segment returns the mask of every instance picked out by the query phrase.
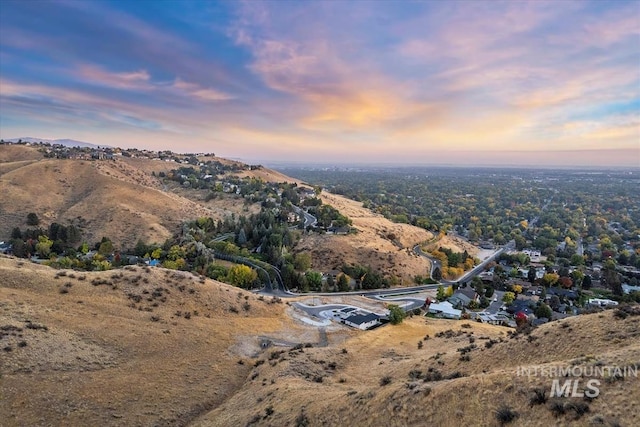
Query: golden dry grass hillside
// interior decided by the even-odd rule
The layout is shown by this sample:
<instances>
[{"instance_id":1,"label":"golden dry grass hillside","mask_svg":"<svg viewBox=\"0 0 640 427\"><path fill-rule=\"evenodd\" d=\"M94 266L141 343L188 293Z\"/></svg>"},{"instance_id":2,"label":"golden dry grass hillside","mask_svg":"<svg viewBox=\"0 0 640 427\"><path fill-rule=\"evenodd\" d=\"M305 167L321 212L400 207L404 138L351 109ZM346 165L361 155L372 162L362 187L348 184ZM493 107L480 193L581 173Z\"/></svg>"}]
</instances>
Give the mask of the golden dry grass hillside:
<instances>
[{"instance_id":1,"label":"golden dry grass hillside","mask_svg":"<svg viewBox=\"0 0 640 427\"><path fill-rule=\"evenodd\" d=\"M170 191L151 173L168 172L177 167L175 162L154 161L147 159L119 159L115 161L96 161L44 159L34 147L11 145L1 145L0 150L0 192L3 196L0 200L0 235L8 236L14 227L25 227L28 212L36 212L45 228L52 222L73 223L81 227L84 239L93 243L106 235L120 247L132 247L138 239L150 242L162 242L173 234L182 222L202 216L210 216L217 219L243 211L243 203L233 200L220 200L216 202L206 203L195 198L189 199L193 194L180 194Z\"/></svg>"},{"instance_id":2,"label":"golden dry grass hillside","mask_svg":"<svg viewBox=\"0 0 640 427\"><path fill-rule=\"evenodd\" d=\"M640 415L635 408L640 398L640 377L601 377L600 396L587 400L575 397L549 398L551 378L536 376L517 376L517 368L552 367L640 366L640 326L637 315L617 316L613 310L552 322L527 333L513 334L512 329L466 321L448 321L415 316L396 326L389 325L365 332L329 327L326 348L303 344L322 342L320 330L293 318L288 304L187 273L157 268L133 267L105 272L59 270L0 255L0 412L3 426L43 425L240 426L425 426L499 426L498 412L505 406L516 418L508 425L525 426L639 425ZM268 338L282 345L263 348L261 344ZM544 391L546 402L534 399L536 389Z\"/></svg>"},{"instance_id":3,"label":"golden dry grass hillside","mask_svg":"<svg viewBox=\"0 0 640 427\"><path fill-rule=\"evenodd\" d=\"M63 425L67 426L184 425L200 414L216 407L233 394L243 385L252 368L253 356L261 352L260 337L286 335L290 341L317 341L317 331L297 324L284 314L286 305L221 283L203 279L184 272L136 267L99 273L54 270L50 268L2 256L0 262L0 426Z\"/></svg>"},{"instance_id":4,"label":"golden dry grass hillside","mask_svg":"<svg viewBox=\"0 0 640 427\"><path fill-rule=\"evenodd\" d=\"M0 149L0 191L4 195L0 201L0 235L8 237L14 227L25 227L27 213L36 212L45 228L54 221L65 224L73 223L81 227L84 240L93 243L107 236L119 247L130 248L139 240L160 243L172 235L183 221L205 216L221 219L231 214L246 215L260 211L259 203L246 205L240 196L230 194L207 201L206 192L184 188L172 181L162 181L157 177L160 172L167 173L179 166L175 163L141 158L119 158L115 161L95 161L44 159L34 146L2 145ZM315 268L323 270L337 268L346 263L368 265L390 276L396 276L408 285L414 275L427 273L430 262L425 258L416 256L411 250L414 245L432 239L432 234L422 229L405 224L396 224L362 207L360 203L326 192L322 194L323 202L332 205L350 218L358 233L346 236L304 234L296 250L311 252ZM251 177L270 182L302 183L275 171L263 167L226 173L240 177ZM202 157L201 161L214 160L224 163L238 163L233 161L212 157Z\"/></svg>"},{"instance_id":5,"label":"golden dry grass hillside","mask_svg":"<svg viewBox=\"0 0 640 427\"><path fill-rule=\"evenodd\" d=\"M203 426L253 425L258 426L335 426L346 425L369 426L497 426L502 424L497 415L510 411L515 416L510 425L531 426L639 425L640 419L636 404L640 399L640 378L601 377L600 396L590 401L575 397L549 398L552 379L545 377L517 376L517 367L552 366L575 367L611 366L640 367L640 327L636 318L616 319L609 311L545 325L529 335L510 336L505 328L464 321L448 321L415 317L398 326L388 326L363 333L334 347L270 352L264 356L265 363L255 367L242 390L213 411L197 420L194 425ZM543 390L548 400L544 403L534 398L536 389Z\"/></svg>"},{"instance_id":6,"label":"golden dry grass hillside","mask_svg":"<svg viewBox=\"0 0 640 427\"><path fill-rule=\"evenodd\" d=\"M432 233L412 225L395 223L363 207L361 203L325 191L321 193L322 202L331 205L350 218L357 233L346 235L322 235L312 234L304 235L297 249L311 252L315 267L321 269L336 269L345 264L354 264L367 265L390 276L396 276L405 284L411 284L414 275L425 275L430 267L430 263L426 258L417 256L412 250L415 245L432 239Z\"/></svg>"},{"instance_id":7,"label":"golden dry grass hillside","mask_svg":"<svg viewBox=\"0 0 640 427\"><path fill-rule=\"evenodd\" d=\"M187 199L161 191L149 186L149 182L129 177L115 166L106 166L101 162L47 159L25 165L0 176L0 191L3 195L0 205L0 233L7 236L15 226L24 227L27 213L36 212L46 227L52 222L75 223L82 228L84 239L92 243L106 235L119 245L131 248L139 238L149 241L161 242L175 232L177 226L184 220L209 214L209 210Z\"/></svg>"}]
</instances>

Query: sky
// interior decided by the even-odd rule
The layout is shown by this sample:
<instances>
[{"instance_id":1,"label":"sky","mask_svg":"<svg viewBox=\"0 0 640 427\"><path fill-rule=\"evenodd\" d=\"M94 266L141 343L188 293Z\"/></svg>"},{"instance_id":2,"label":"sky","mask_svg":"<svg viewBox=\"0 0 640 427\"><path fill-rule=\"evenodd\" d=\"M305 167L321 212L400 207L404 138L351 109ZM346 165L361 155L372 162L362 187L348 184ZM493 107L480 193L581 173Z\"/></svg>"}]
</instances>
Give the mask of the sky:
<instances>
[{"instance_id":1,"label":"sky","mask_svg":"<svg viewBox=\"0 0 640 427\"><path fill-rule=\"evenodd\" d=\"M357 1L75 1L1 0L0 5L0 137L69 138L99 144L181 152L209 152L254 163L410 164L608 166L640 166L640 1Z\"/></svg>"}]
</instances>

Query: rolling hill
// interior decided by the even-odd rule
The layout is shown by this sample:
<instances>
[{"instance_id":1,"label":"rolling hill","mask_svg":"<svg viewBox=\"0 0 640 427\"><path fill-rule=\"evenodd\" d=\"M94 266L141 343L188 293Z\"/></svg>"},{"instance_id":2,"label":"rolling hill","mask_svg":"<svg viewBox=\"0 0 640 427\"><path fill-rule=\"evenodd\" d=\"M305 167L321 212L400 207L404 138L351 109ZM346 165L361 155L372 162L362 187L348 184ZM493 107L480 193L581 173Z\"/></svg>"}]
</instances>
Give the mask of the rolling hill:
<instances>
[{"instance_id":1,"label":"rolling hill","mask_svg":"<svg viewBox=\"0 0 640 427\"><path fill-rule=\"evenodd\" d=\"M513 425L535 426L638 425L640 415L635 408L640 396L638 377L600 377L600 395L592 400L572 397L549 398L551 378L517 375L519 368L529 369L556 366L579 368L602 366L639 367L640 331L637 315L618 316L612 311L579 316L541 326L530 333L514 334L507 328L466 321L452 321L414 317L397 326L388 326L365 332L328 330L327 347L304 344L321 342L317 327L298 322L287 304L186 273L156 268L131 267L118 271L87 273L53 269L0 255L0 342L3 348L0 369L0 413L5 426L52 424L78 425L309 426L368 425L417 426L501 425L498 414L513 414ZM268 341L286 340L288 345L263 347ZM542 390L544 403L534 392Z\"/></svg>"},{"instance_id":2,"label":"rolling hill","mask_svg":"<svg viewBox=\"0 0 640 427\"><path fill-rule=\"evenodd\" d=\"M53 222L78 225L82 230L84 239L92 243L107 235L119 248L132 248L138 240L161 243L173 234L181 222L203 216L221 219L232 214L240 215L259 211L259 204L245 206L244 202L230 195L207 201L203 192L165 184L157 176L162 172L167 173L180 165L174 162L155 161L150 159L121 157L114 161L102 161L46 159L33 147L18 145L0 145L0 191L4 196L0 201L0 238L7 238L14 227L25 227L26 215L31 212L37 213L44 227ZM323 202L333 205L351 218L358 234L346 236L304 234L295 250L311 252L315 269L337 268L345 263L368 265L407 284L417 274L425 274L429 267L429 261L412 253L412 246L432 238L432 234L422 229L404 224L396 224L364 208L361 204L337 195L323 193ZM267 168L227 172L239 177L251 177L270 182L288 182L303 185L299 181ZM208 158L227 164L238 162L217 158Z\"/></svg>"}]
</instances>

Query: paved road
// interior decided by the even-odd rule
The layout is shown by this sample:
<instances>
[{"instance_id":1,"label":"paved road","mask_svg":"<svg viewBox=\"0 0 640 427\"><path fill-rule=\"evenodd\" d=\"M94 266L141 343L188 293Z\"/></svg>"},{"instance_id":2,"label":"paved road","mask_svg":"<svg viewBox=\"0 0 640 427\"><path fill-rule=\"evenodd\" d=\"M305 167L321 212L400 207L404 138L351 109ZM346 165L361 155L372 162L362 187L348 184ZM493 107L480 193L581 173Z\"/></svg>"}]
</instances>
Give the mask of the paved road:
<instances>
[{"instance_id":1,"label":"paved road","mask_svg":"<svg viewBox=\"0 0 640 427\"><path fill-rule=\"evenodd\" d=\"M471 279L482 272L486 266L505 251L505 250L510 248L511 242L504 247L497 250L483 261L472 269L459 278L455 280L442 280L441 283L446 284L453 284L458 283L465 282ZM422 251L419 245L414 246L414 251L417 255L426 257L433 263L432 272L436 267L440 268L440 262Z\"/></svg>"},{"instance_id":2,"label":"paved road","mask_svg":"<svg viewBox=\"0 0 640 427\"><path fill-rule=\"evenodd\" d=\"M307 212L301 208L294 205L294 209L298 215L302 215L304 218L304 228L311 227L315 227L317 223L317 218Z\"/></svg>"},{"instance_id":3,"label":"paved road","mask_svg":"<svg viewBox=\"0 0 640 427\"><path fill-rule=\"evenodd\" d=\"M425 298L407 297L388 298L384 298L380 296L373 296L369 298L388 303L392 304L396 304L400 306L404 311L410 311L414 309L423 307L425 303Z\"/></svg>"}]
</instances>

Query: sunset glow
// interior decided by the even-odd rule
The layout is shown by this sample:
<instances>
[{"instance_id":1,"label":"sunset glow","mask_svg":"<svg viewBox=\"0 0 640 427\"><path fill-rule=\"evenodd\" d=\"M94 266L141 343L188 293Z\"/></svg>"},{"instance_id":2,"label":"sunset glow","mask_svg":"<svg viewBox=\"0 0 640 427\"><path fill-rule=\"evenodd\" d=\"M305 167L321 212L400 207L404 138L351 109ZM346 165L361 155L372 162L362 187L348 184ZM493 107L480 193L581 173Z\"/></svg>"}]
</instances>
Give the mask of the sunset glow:
<instances>
[{"instance_id":1,"label":"sunset glow","mask_svg":"<svg viewBox=\"0 0 640 427\"><path fill-rule=\"evenodd\" d=\"M224 2L70 1L3 1L0 7L0 136L5 139L17 137L70 138L99 144L188 152L208 152L256 163L295 162L492 165L640 166L640 3L636 1L400 2L383 1L327 2Z\"/></svg>"}]
</instances>

